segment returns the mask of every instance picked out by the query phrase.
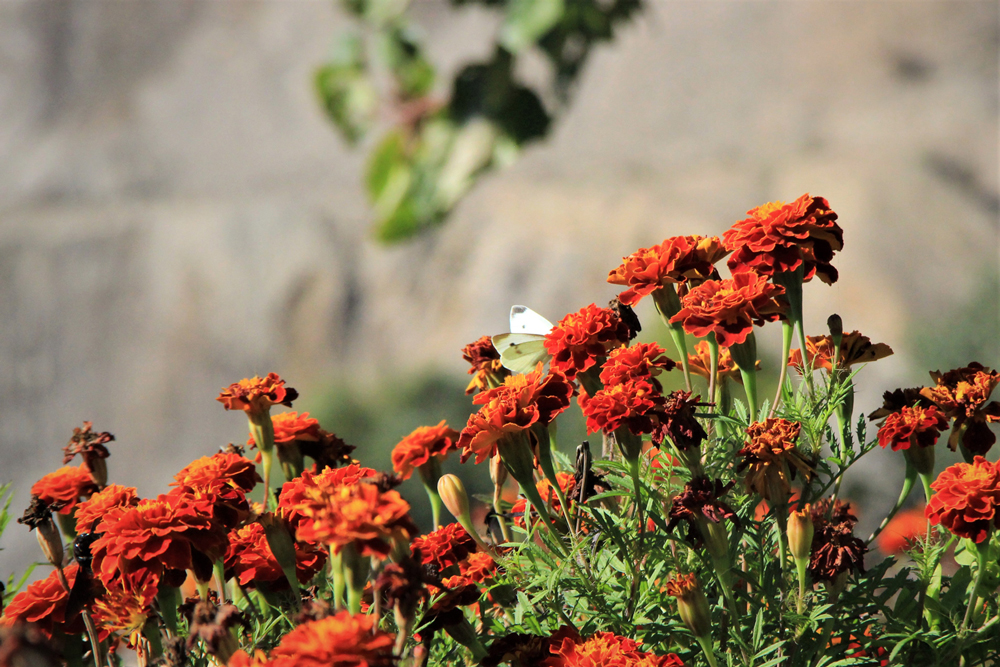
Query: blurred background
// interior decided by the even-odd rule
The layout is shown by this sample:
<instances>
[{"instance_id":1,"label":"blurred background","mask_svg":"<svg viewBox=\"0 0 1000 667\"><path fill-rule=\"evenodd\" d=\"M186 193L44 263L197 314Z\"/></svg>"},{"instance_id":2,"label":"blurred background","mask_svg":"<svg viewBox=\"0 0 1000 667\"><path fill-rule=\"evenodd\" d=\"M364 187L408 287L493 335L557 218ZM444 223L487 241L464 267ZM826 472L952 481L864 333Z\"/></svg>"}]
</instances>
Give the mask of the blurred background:
<instances>
[{"instance_id":1,"label":"blurred background","mask_svg":"<svg viewBox=\"0 0 1000 667\"><path fill-rule=\"evenodd\" d=\"M390 246L380 242L396 213L378 200L370 165L402 110L373 111L361 87L348 99L371 131L345 134L339 90L352 36L371 34L372 17L358 17L358 2L6 0L0 4L0 360L0 482L14 482L13 513L21 515L32 482L61 465L61 448L84 419L117 436L109 463L110 479L155 496L188 461L247 438L245 419L213 400L221 387L247 376L277 371L303 394L296 406L354 445L363 464L387 468L391 447L414 427L446 419L460 429L471 408L461 347L482 335L506 331L509 306L522 302L554 321L591 302L604 305L617 291L604 280L623 255L676 234L720 234L753 206L810 192L828 198L845 231L845 248L834 261L842 277L832 288L816 281L805 287L806 328L820 335L831 312L896 353L861 371L856 412L871 412L885 390L928 383L927 371L978 362L1000 366L1000 188L998 184L999 5L993 0L952 2L592 2L598 9L628 5L612 34L582 46L569 39L561 52L590 48L566 82L537 47L539 32L513 33L501 3L414 0L406 11L408 43L417 43L437 77L416 81L410 96L439 109L472 62L496 62L498 40L518 53L504 78L534 84L546 117L474 164L427 231ZM847 495L862 502L862 532L880 519L898 493L902 459L879 452L847 480ZM40 557L27 529L13 524L0 541L0 578ZM780 330L760 333L765 374L776 372ZM649 303L638 310L647 332L672 350ZM567 453L584 434L579 422L559 431ZM427 512L422 490L414 482L403 488L422 518ZM322 66L333 79L316 82Z\"/></svg>"}]
</instances>

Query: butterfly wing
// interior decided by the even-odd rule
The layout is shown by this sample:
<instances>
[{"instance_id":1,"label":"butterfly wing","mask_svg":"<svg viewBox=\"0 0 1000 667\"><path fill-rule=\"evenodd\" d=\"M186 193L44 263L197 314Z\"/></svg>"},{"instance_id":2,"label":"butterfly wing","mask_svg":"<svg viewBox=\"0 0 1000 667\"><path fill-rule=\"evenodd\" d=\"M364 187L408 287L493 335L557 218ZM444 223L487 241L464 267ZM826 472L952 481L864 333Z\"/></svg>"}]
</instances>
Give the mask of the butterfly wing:
<instances>
[{"instance_id":1,"label":"butterfly wing","mask_svg":"<svg viewBox=\"0 0 1000 667\"><path fill-rule=\"evenodd\" d=\"M553 324L543 317L526 306L520 305L515 305L511 307L510 316L510 329L511 333L518 333L537 334L543 336L548 334L553 329Z\"/></svg>"},{"instance_id":2,"label":"butterfly wing","mask_svg":"<svg viewBox=\"0 0 1000 667\"><path fill-rule=\"evenodd\" d=\"M539 362L545 363L551 358L545 347L543 335L528 333L511 333L493 336L492 341L494 346L500 354L500 360L502 365L513 373L527 373L535 369Z\"/></svg>"}]
</instances>

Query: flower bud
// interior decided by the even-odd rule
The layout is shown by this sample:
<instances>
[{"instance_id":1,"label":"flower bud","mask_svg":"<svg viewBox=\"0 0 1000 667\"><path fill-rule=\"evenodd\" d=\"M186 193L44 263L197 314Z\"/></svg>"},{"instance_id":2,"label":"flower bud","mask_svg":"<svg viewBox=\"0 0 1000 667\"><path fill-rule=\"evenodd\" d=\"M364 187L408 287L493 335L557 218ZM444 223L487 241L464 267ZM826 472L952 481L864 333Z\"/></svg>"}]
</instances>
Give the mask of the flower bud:
<instances>
[{"instance_id":1,"label":"flower bud","mask_svg":"<svg viewBox=\"0 0 1000 667\"><path fill-rule=\"evenodd\" d=\"M453 515L457 519L462 522L463 518L469 517L469 503L467 494L464 485L459 477L453 474L445 474L439 479L437 487L439 495L447 508Z\"/></svg>"},{"instance_id":2,"label":"flower bud","mask_svg":"<svg viewBox=\"0 0 1000 667\"><path fill-rule=\"evenodd\" d=\"M57 567L61 567L63 562L64 552L62 540L59 532L51 517L47 521L40 523L36 528L36 535L41 548L49 563Z\"/></svg>"},{"instance_id":3,"label":"flower bud","mask_svg":"<svg viewBox=\"0 0 1000 667\"><path fill-rule=\"evenodd\" d=\"M665 585L663 591L677 599L679 613L683 622L695 637L706 637L710 635L712 622L708 601L694 573L676 576Z\"/></svg>"},{"instance_id":4,"label":"flower bud","mask_svg":"<svg viewBox=\"0 0 1000 667\"><path fill-rule=\"evenodd\" d=\"M503 464L503 463L498 453L490 459L489 471L491 479L496 488L502 488L509 476L507 469Z\"/></svg>"},{"instance_id":5,"label":"flower bud","mask_svg":"<svg viewBox=\"0 0 1000 667\"><path fill-rule=\"evenodd\" d=\"M814 527L811 517L811 507L808 503L799 510L790 512L787 523L787 536L790 553L796 561L809 559L814 532Z\"/></svg>"},{"instance_id":6,"label":"flower bud","mask_svg":"<svg viewBox=\"0 0 1000 667\"><path fill-rule=\"evenodd\" d=\"M831 336L834 340L835 345L839 345L843 332L843 325L841 317L835 313L828 318L827 323Z\"/></svg>"}]
</instances>

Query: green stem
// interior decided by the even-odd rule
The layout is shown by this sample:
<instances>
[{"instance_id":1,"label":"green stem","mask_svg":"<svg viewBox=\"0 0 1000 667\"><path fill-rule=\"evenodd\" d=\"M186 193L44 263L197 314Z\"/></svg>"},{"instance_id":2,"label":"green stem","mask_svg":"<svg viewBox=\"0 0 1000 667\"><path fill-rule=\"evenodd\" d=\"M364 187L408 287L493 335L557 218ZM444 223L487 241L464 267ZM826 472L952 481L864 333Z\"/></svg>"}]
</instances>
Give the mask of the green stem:
<instances>
[{"instance_id":1,"label":"green stem","mask_svg":"<svg viewBox=\"0 0 1000 667\"><path fill-rule=\"evenodd\" d=\"M177 636L177 595L178 589L174 587L162 586L158 592L156 598L159 608L160 613L169 636Z\"/></svg>"},{"instance_id":2,"label":"green stem","mask_svg":"<svg viewBox=\"0 0 1000 667\"><path fill-rule=\"evenodd\" d=\"M265 510L274 509L272 505L275 501L271 498L270 489L270 480L275 448L273 423L268 410L262 413L247 413L250 432L262 456L264 504Z\"/></svg>"},{"instance_id":3,"label":"green stem","mask_svg":"<svg viewBox=\"0 0 1000 667\"><path fill-rule=\"evenodd\" d=\"M268 452L261 451L262 462L263 498L264 507L266 511L272 511L277 508L270 492L270 483L271 473L273 466L274 455L273 450Z\"/></svg>"},{"instance_id":4,"label":"green stem","mask_svg":"<svg viewBox=\"0 0 1000 667\"><path fill-rule=\"evenodd\" d=\"M436 530L441 527L440 514L441 516L442 501L436 489L432 489L429 485L425 484L424 486L430 502L432 513L433 529Z\"/></svg>"},{"instance_id":5,"label":"green stem","mask_svg":"<svg viewBox=\"0 0 1000 667\"><path fill-rule=\"evenodd\" d=\"M635 495L635 504L638 521L638 534L636 544L635 563L636 569L635 573L637 579L639 575L638 568L643 552L643 543L645 527L644 505L641 492L640 469L640 458L628 459L628 463L633 483Z\"/></svg>"},{"instance_id":6,"label":"green stem","mask_svg":"<svg viewBox=\"0 0 1000 667\"><path fill-rule=\"evenodd\" d=\"M719 667L714 653L713 643L710 636L700 636L696 638L710 667Z\"/></svg>"},{"instance_id":7,"label":"green stem","mask_svg":"<svg viewBox=\"0 0 1000 667\"><path fill-rule=\"evenodd\" d=\"M785 536L787 528L787 505L783 504L780 506L776 504L772 508L772 513L774 517L777 536L777 541L779 549L779 560L780 570L783 576L785 570L785 564L787 556L787 547L785 541Z\"/></svg>"},{"instance_id":8,"label":"green stem","mask_svg":"<svg viewBox=\"0 0 1000 667\"><path fill-rule=\"evenodd\" d=\"M884 529L901 508L911 492L917 477L917 473L913 466L907 463L906 471L902 488L895 505L878 527L871 535L866 542L866 545L871 544L874 540Z\"/></svg>"},{"instance_id":9,"label":"green stem","mask_svg":"<svg viewBox=\"0 0 1000 667\"><path fill-rule=\"evenodd\" d=\"M773 418L783 395L787 374L787 370L790 359L790 355L791 343L793 335L793 327L791 323L786 320L782 320L781 324L782 328L782 359L776 394L769 413L769 417Z\"/></svg>"},{"instance_id":10,"label":"green stem","mask_svg":"<svg viewBox=\"0 0 1000 667\"><path fill-rule=\"evenodd\" d=\"M807 588L807 581L808 577L807 570L809 562L807 558L795 558L799 587L798 592L797 611L800 615L804 614L805 608L805 599Z\"/></svg>"},{"instance_id":11,"label":"green stem","mask_svg":"<svg viewBox=\"0 0 1000 667\"><path fill-rule=\"evenodd\" d=\"M149 618L143 626L142 633L147 640L150 647L150 658L157 659L163 654L163 650L159 627L153 618Z\"/></svg>"},{"instance_id":12,"label":"green stem","mask_svg":"<svg viewBox=\"0 0 1000 667\"><path fill-rule=\"evenodd\" d=\"M740 366L740 370L748 402L749 421L752 423L756 421L757 413L757 394L756 371L751 366L750 370L745 370Z\"/></svg>"},{"instance_id":13,"label":"green stem","mask_svg":"<svg viewBox=\"0 0 1000 667\"><path fill-rule=\"evenodd\" d=\"M344 595L346 588L346 582L343 570L343 563L342 554L338 553L334 553L332 546L330 552L329 566L331 577L333 581L333 601L334 609L338 611L344 609Z\"/></svg>"},{"instance_id":14,"label":"green stem","mask_svg":"<svg viewBox=\"0 0 1000 667\"><path fill-rule=\"evenodd\" d=\"M685 383L685 390L690 392L692 388L685 335L682 323L670 323L670 318L677 314L681 308L680 300L677 294L675 286L671 284L662 287L654 291L652 295L657 311L668 329L679 356Z\"/></svg>"},{"instance_id":15,"label":"green stem","mask_svg":"<svg viewBox=\"0 0 1000 667\"><path fill-rule=\"evenodd\" d=\"M969 602L963 620L960 630L960 634L964 634L968 626L972 616L973 611L978 601L978 590L982 583L986 572L990 539L990 535L981 542L976 544L977 554L977 571Z\"/></svg>"},{"instance_id":16,"label":"green stem","mask_svg":"<svg viewBox=\"0 0 1000 667\"><path fill-rule=\"evenodd\" d=\"M933 493L931 486L933 479L931 474L917 473L922 483L925 496L925 500L926 504L930 504Z\"/></svg>"},{"instance_id":17,"label":"green stem","mask_svg":"<svg viewBox=\"0 0 1000 667\"><path fill-rule=\"evenodd\" d=\"M713 331L707 336L706 341L708 342L710 353L710 373L708 395L714 397L717 380L719 359L719 346Z\"/></svg>"},{"instance_id":18,"label":"green stem","mask_svg":"<svg viewBox=\"0 0 1000 667\"><path fill-rule=\"evenodd\" d=\"M555 525L550 516L545 505L533 483L524 484L521 480L517 480L519 484L521 492L525 497L536 512L546 525L552 535L554 543L558 545L558 550L562 556L567 556L566 551Z\"/></svg>"}]
</instances>

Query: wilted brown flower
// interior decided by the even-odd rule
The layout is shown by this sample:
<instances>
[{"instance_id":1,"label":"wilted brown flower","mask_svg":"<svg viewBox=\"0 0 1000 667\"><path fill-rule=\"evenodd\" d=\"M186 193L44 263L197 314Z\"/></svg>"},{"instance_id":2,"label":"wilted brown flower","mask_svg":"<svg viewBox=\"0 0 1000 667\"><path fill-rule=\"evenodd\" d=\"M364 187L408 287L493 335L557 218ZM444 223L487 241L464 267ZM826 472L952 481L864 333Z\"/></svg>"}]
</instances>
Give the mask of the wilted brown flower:
<instances>
[{"instance_id":1,"label":"wilted brown flower","mask_svg":"<svg viewBox=\"0 0 1000 667\"><path fill-rule=\"evenodd\" d=\"M693 479L687 483L681 493L673 497L668 516L667 530L670 530L681 521L686 521L688 529L685 539L693 545L700 545L706 538L699 526L700 520L707 520L717 524L728 518L734 525L739 526L740 521L732 507L719 499L733 487L733 482L724 485L721 480L702 476Z\"/></svg>"},{"instance_id":2,"label":"wilted brown flower","mask_svg":"<svg viewBox=\"0 0 1000 667\"><path fill-rule=\"evenodd\" d=\"M92 422L84 421L83 428L76 427L68 444L63 448L64 456L63 463L68 464L77 454L83 458L84 467L90 471L94 482L101 488L107 483L107 471L106 460L109 456L109 452L105 445L115 440L114 436L107 432L96 433L92 431Z\"/></svg>"},{"instance_id":3,"label":"wilted brown flower","mask_svg":"<svg viewBox=\"0 0 1000 667\"><path fill-rule=\"evenodd\" d=\"M809 573L814 581L832 582L841 574L852 571L864 573L864 556L868 550L864 542L853 535L853 530L858 518L850 512L849 504L837 500L831 509L831 499L824 499L812 505L811 515L814 527Z\"/></svg>"}]
</instances>

